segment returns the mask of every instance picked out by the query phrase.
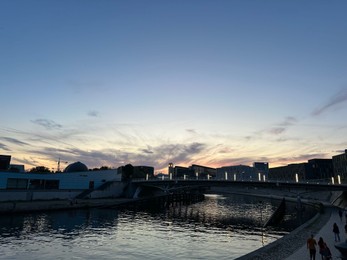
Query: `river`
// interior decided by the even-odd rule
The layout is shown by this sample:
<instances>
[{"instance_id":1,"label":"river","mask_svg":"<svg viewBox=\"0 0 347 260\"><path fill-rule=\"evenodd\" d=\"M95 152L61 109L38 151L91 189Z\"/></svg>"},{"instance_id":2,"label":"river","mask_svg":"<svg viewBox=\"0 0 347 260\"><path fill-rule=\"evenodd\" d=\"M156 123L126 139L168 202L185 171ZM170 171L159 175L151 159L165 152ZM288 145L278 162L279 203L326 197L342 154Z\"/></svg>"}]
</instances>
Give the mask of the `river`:
<instances>
[{"instance_id":1,"label":"river","mask_svg":"<svg viewBox=\"0 0 347 260\"><path fill-rule=\"evenodd\" d=\"M33 213L0 216L0 259L25 259L29 260L50 259L183 259L234 259L255 250L276 240L289 232L303 221L314 215L314 211L307 209L299 219L293 206L289 207L283 222L280 226L269 228L263 228L264 224L278 206L281 201L262 199L254 197L235 195L213 195L206 195L206 199L202 202L187 206L183 205L155 211L143 211L108 209L87 209Z\"/></svg>"}]
</instances>

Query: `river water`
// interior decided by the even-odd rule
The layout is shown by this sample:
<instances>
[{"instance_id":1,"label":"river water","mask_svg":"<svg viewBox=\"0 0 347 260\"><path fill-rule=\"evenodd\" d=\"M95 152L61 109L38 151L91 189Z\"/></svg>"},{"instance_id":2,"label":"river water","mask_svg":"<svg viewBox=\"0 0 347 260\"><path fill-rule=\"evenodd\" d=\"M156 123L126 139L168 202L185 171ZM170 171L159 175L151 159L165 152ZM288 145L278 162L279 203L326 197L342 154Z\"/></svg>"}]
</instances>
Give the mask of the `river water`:
<instances>
[{"instance_id":1,"label":"river water","mask_svg":"<svg viewBox=\"0 0 347 260\"><path fill-rule=\"evenodd\" d=\"M279 226L266 229L262 227L280 203L278 200L269 200L246 196L228 195L207 195L204 201L192 205L171 207L167 209L149 212L145 211L106 209L90 209L46 212L0 216L0 259L26 259L30 260L49 259L182 259L234 259L255 250L276 240L289 232L298 225L314 214L313 210L306 210L300 218L295 214L294 205L286 214L283 223Z\"/></svg>"}]
</instances>

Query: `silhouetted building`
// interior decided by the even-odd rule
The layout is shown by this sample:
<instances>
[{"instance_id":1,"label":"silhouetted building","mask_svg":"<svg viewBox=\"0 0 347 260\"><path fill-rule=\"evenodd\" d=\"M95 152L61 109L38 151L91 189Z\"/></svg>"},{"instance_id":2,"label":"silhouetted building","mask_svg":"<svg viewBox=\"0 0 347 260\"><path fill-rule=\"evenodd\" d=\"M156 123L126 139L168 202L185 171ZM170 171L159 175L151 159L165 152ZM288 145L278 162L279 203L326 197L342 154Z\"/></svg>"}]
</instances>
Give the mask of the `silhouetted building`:
<instances>
[{"instance_id":1,"label":"silhouetted building","mask_svg":"<svg viewBox=\"0 0 347 260\"><path fill-rule=\"evenodd\" d=\"M340 154L332 157L333 164L333 168L334 176L336 176L341 175L339 176L343 179L347 179L347 149L346 149L343 154Z\"/></svg>"},{"instance_id":2,"label":"silhouetted building","mask_svg":"<svg viewBox=\"0 0 347 260\"><path fill-rule=\"evenodd\" d=\"M257 172L261 174L261 176L265 175L266 179L268 178L269 170L269 164L266 162L255 162L254 161L253 166L256 170Z\"/></svg>"},{"instance_id":3,"label":"silhouetted building","mask_svg":"<svg viewBox=\"0 0 347 260\"><path fill-rule=\"evenodd\" d=\"M214 168L198 165L193 164L193 165L188 168L195 173L195 176L199 176L197 177L201 179L205 179L209 178L206 176L210 176L210 178L215 178L216 176L217 171L216 168Z\"/></svg>"},{"instance_id":4,"label":"silhouetted building","mask_svg":"<svg viewBox=\"0 0 347 260\"><path fill-rule=\"evenodd\" d=\"M80 162L74 162L76 163L69 164L64 170L64 172L81 172L88 171L88 167L84 164Z\"/></svg>"},{"instance_id":5,"label":"silhouetted building","mask_svg":"<svg viewBox=\"0 0 347 260\"><path fill-rule=\"evenodd\" d=\"M174 168L172 177L175 178L183 179L184 177L185 176L187 177L185 178L190 178L190 179L195 177L195 171L188 167L176 166Z\"/></svg>"},{"instance_id":6,"label":"silhouetted building","mask_svg":"<svg viewBox=\"0 0 347 260\"><path fill-rule=\"evenodd\" d=\"M257 170L253 167L244 165L237 165L235 166L226 166L219 168L217 168L217 179L223 179L227 178L229 180L258 180L258 174Z\"/></svg>"},{"instance_id":7,"label":"silhouetted building","mask_svg":"<svg viewBox=\"0 0 347 260\"><path fill-rule=\"evenodd\" d=\"M310 159L312 160L308 160L308 167L307 172L306 179L313 179L330 180L333 175L333 166L332 159Z\"/></svg>"},{"instance_id":8,"label":"silhouetted building","mask_svg":"<svg viewBox=\"0 0 347 260\"><path fill-rule=\"evenodd\" d=\"M117 169L118 175L119 173L122 177L121 178L122 181L127 181L133 179L141 179L150 178L154 177L154 167L148 166L133 166L130 164L126 164L128 165L118 167Z\"/></svg>"},{"instance_id":9,"label":"silhouetted building","mask_svg":"<svg viewBox=\"0 0 347 260\"><path fill-rule=\"evenodd\" d=\"M297 174L299 181L304 180L306 180L306 178L308 171L308 163L298 163L296 164L290 164L286 166L275 167L269 169L269 175L268 179L270 180L283 181L295 181L296 179L296 174Z\"/></svg>"},{"instance_id":10,"label":"silhouetted building","mask_svg":"<svg viewBox=\"0 0 347 260\"><path fill-rule=\"evenodd\" d=\"M306 181L313 180L317 180L330 181L331 177L333 177L333 164L332 159L311 159L306 163L302 163L290 164L286 166L282 166L269 169L269 180L291 181L295 181L297 175L299 181L305 180Z\"/></svg>"},{"instance_id":11,"label":"silhouetted building","mask_svg":"<svg viewBox=\"0 0 347 260\"><path fill-rule=\"evenodd\" d=\"M171 173L171 176L174 176L174 167L173 163L169 163L168 168L168 173L169 177Z\"/></svg>"},{"instance_id":12,"label":"silhouetted building","mask_svg":"<svg viewBox=\"0 0 347 260\"><path fill-rule=\"evenodd\" d=\"M11 156L9 155L0 155L0 170L8 170L10 166Z\"/></svg>"},{"instance_id":13,"label":"silhouetted building","mask_svg":"<svg viewBox=\"0 0 347 260\"><path fill-rule=\"evenodd\" d=\"M134 169L133 178L146 178L146 177L150 178L154 177L154 167L148 166L134 166Z\"/></svg>"}]
</instances>

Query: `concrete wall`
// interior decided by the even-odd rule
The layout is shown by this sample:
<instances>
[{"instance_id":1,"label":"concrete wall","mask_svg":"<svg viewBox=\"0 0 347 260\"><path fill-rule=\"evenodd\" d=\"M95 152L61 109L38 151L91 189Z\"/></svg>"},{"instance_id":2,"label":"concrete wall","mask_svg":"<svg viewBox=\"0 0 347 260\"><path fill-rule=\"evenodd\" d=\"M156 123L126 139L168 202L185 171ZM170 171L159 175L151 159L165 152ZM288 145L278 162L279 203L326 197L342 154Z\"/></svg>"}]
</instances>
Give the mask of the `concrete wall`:
<instances>
[{"instance_id":1,"label":"concrete wall","mask_svg":"<svg viewBox=\"0 0 347 260\"><path fill-rule=\"evenodd\" d=\"M84 190L62 191L36 191L32 190L14 191L8 191L4 190L0 192L0 200L1 202L10 201L22 201L43 200L65 199L71 199L79 194Z\"/></svg>"},{"instance_id":2,"label":"concrete wall","mask_svg":"<svg viewBox=\"0 0 347 260\"><path fill-rule=\"evenodd\" d=\"M90 198L94 199L101 198L115 198L120 197L123 193L124 188L126 184L122 182L113 182L112 184L105 189L103 190L95 190L90 194Z\"/></svg>"}]
</instances>

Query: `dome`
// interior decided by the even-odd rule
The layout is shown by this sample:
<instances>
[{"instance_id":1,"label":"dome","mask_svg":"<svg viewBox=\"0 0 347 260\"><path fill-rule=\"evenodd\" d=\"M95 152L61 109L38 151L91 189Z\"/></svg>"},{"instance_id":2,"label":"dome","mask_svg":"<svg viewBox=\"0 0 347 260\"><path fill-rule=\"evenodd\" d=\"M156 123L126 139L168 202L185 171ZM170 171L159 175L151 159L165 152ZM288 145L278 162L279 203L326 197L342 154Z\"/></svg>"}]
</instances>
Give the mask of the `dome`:
<instances>
[{"instance_id":1,"label":"dome","mask_svg":"<svg viewBox=\"0 0 347 260\"><path fill-rule=\"evenodd\" d=\"M77 162L73 163L69 165L65 168L64 172L77 172L88 171L88 169L86 165L80 162Z\"/></svg>"}]
</instances>

